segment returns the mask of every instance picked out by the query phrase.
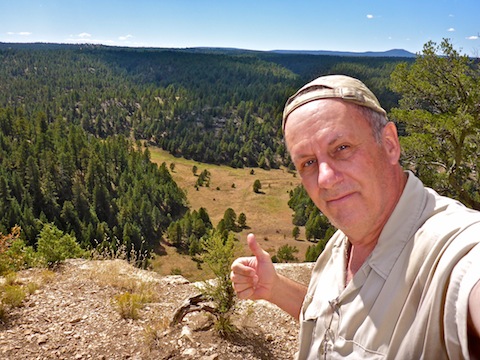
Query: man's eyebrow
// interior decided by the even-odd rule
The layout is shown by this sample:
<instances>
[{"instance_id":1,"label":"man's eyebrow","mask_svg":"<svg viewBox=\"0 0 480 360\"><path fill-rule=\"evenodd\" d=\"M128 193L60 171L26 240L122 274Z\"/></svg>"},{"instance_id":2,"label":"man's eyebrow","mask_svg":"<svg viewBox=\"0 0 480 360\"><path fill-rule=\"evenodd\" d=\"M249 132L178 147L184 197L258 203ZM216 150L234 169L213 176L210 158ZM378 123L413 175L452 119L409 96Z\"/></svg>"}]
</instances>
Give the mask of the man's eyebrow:
<instances>
[{"instance_id":1,"label":"man's eyebrow","mask_svg":"<svg viewBox=\"0 0 480 360\"><path fill-rule=\"evenodd\" d=\"M292 157L292 160L295 164L295 162L312 156L310 153L310 155L305 153L301 153L303 154L300 154L294 157Z\"/></svg>"},{"instance_id":2,"label":"man's eyebrow","mask_svg":"<svg viewBox=\"0 0 480 360\"><path fill-rule=\"evenodd\" d=\"M345 139L345 135L342 133L338 134L336 136L329 140L328 144L329 146L334 144L339 141L341 141L344 137Z\"/></svg>"}]
</instances>

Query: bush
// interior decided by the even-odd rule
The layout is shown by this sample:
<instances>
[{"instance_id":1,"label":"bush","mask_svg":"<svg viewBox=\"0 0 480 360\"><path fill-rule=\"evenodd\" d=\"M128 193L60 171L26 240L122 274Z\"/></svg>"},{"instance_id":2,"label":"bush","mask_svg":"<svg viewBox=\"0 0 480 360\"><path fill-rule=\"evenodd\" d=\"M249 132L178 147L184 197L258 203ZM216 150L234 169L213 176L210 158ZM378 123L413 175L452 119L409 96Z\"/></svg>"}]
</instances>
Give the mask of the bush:
<instances>
[{"instance_id":1,"label":"bush","mask_svg":"<svg viewBox=\"0 0 480 360\"><path fill-rule=\"evenodd\" d=\"M20 307L24 300L26 296L26 294L24 290L21 286L17 285L6 285L2 290L1 302L5 305L9 306L13 308L18 307Z\"/></svg>"},{"instance_id":2,"label":"bush","mask_svg":"<svg viewBox=\"0 0 480 360\"><path fill-rule=\"evenodd\" d=\"M260 191L262 188L262 186L260 180L256 179L254 182L253 187L253 191L256 193L260 193Z\"/></svg>"},{"instance_id":3,"label":"bush","mask_svg":"<svg viewBox=\"0 0 480 360\"><path fill-rule=\"evenodd\" d=\"M2 275L13 271L17 271L38 265L38 257L33 248L29 246L26 246L25 242L20 238L20 227L17 226L11 229L11 233L7 235L0 234L0 275Z\"/></svg>"},{"instance_id":4,"label":"bush","mask_svg":"<svg viewBox=\"0 0 480 360\"><path fill-rule=\"evenodd\" d=\"M75 237L68 234L65 234L54 225L52 224L45 224L38 237L37 248L37 253L46 265L52 266L69 258L76 258L85 256L86 253L81 248L76 241Z\"/></svg>"},{"instance_id":5,"label":"bush","mask_svg":"<svg viewBox=\"0 0 480 360\"><path fill-rule=\"evenodd\" d=\"M235 255L236 246L234 236L230 232L225 239L219 231L212 231L211 235L204 240L203 246L205 251L203 259L215 275L215 281L205 281L201 289L202 293L214 303L214 311L212 312L216 319L215 324L215 328L221 336L226 337L234 331L234 327L231 321L230 317L234 307L236 298L230 278L230 267Z\"/></svg>"},{"instance_id":6,"label":"bush","mask_svg":"<svg viewBox=\"0 0 480 360\"><path fill-rule=\"evenodd\" d=\"M16 307L20 307L26 297L26 294L23 288L18 285L8 284L0 287L0 320L4 320L8 312L8 310Z\"/></svg>"},{"instance_id":7,"label":"bush","mask_svg":"<svg viewBox=\"0 0 480 360\"><path fill-rule=\"evenodd\" d=\"M300 230L298 226L294 226L293 230L292 231L292 235L295 240L297 240L300 234Z\"/></svg>"},{"instance_id":8,"label":"bush","mask_svg":"<svg viewBox=\"0 0 480 360\"><path fill-rule=\"evenodd\" d=\"M21 239L17 239L12 243L10 247L5 254L7 258L10 265L12 271L17 271L30 268L39 265L40 260L38 255L35 251L32 246L27 246L25 242Z\"/></svg>"},{"instance_id":9,"label":"bush","mask_svg":"<svg viewBox=\"0 0 480 360\"><path fill-rule=\"evenodd\" d=\"M283 263L287 263L291 261L294 261L299 260L293 255L299 252L298 248L294 246L286 245L284 245L278 249L277 253L272 259L273 262Z\"/></svg>"},{"instance_id":10,"label":"bush","mask_svg":"<svg viewBox=\"0 0 480 360\"><path fill-rule=\"evenodd\" d=\"M139 313L138 315L139 310L143 307L143 300L141 295L135 293L125 292L125 293L114 296L114 302L116 309L120 315L124 319L134 319L134 320L139 318Z\"/></svg>"}]
</instances>

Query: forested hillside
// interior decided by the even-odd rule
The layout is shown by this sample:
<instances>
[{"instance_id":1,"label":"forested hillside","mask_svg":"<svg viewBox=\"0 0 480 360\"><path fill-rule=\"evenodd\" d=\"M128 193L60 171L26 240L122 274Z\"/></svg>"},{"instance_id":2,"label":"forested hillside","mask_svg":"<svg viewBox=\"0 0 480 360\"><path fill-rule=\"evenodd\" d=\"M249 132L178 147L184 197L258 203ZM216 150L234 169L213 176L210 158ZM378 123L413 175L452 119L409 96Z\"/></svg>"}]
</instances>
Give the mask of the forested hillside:
<instances>
[{"instance_id":1,"label":"forested hillside","mask_svg":"<svg viewBox=\"0 0 480 360\"><path fill-rule=\"evenodd\" d=\"M397 98L386 86L391 72L397 63L412 59L384 58L363 58L304 55L288 55L263 52L201 53L187 50L155 49L127 49L98 46L22 45L2 44L0 48L0 107L21 107L27 116L33 116L40 111L45 113L49 122L58 117L81 126L84 130L101 138L116 134L128 135L132 132L137 139L146 139L172 153L204 162L230 165L236 167L248 166L277 167L282 164L289 165L279 131L283 105L289 95L304 82L322 74L343 73L358 77L371 86L387 109L397 104Z\"/></svg>"},{"instance_id":2,"label":"forested hillside","mask_svg":"<svg viewBox=\"0 0 480 360\"><path fill-rule=\"evenodd\" d=\"M88 248L97 246L96 242L109 246L117 239L129 249L150 249L158 245L158 239L171 221L183 215L187 207L185 194L174 182L165 164L159 167L150 161L148 149L143 152L136 149L135 144L119 134L102 140L84 131L79 125L69 124L62 118L48 121L45 113L40 112L34 117L27 117L21 108L13 109L0 109L0 233L7 234L14 225L20 225L24 237L30 245L34 245L36 237L45 223L55 223L62 231L73 234L82 246Z\"/></svg>"},{"instance_id":3,"label":"forested hillside","mask_svg":"<svg viewBox=\"0 0 480 360\"><path fill-rule=\"evenodd\" d=\"M145 140L166 150L175 155L213 164L225 164L234 167L252 166L266 169L291 166L282 139L280 125L283 106L288 96L303 83L321 74L342 73L356 76L371 86L387 109L397 104L397 98L386 86L395 64L411 59L341 57L233 51L216 52L166 49L132 49L87 45L18 44L0 44L0 232L6 235L14 225L20 225L23 239L33 246L44 224L52 223L62 231L73 235L86 248L103 242L110 246L122 244L137 251L154 249L167 228L185 214L191 217L199 214L186 212L188 207L184 193L173 181L165 164L159 167L151 163L148 150L142 150L138 141ZM209 228L208 213L204 225ZM317 240L319 235L311 233L312 238ZM305 224L306 218L297 224Z\"/></svg>"}]
</instances>

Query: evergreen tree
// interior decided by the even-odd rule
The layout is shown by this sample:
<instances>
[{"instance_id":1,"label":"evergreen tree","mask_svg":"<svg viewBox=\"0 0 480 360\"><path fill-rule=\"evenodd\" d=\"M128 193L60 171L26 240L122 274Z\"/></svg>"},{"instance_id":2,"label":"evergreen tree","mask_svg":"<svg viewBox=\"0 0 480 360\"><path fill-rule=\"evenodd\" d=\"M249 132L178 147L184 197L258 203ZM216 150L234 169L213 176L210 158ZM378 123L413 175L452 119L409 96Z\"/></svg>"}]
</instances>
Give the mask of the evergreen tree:
<instances>
[{"instance_id":1,"label":"evergreen tree","mask_svg":"<svg viewBox=\"0 0 480 360\"><path fill-rule=\"evenodd\" d=\"M398 108L392 110L391 117L405 127L406 136L401 140L405 153L405 166L414 170L426 185L434 188L441 193L458 199L472 208L480 210L480 185L478 175L479 170L480 138L479 132L480 122L480 66L478 62L465 55L460 55L448 40L444 40L440 45L430 42L424 45L423 52L417 56L414 65L399 64L392 74L392 88L402 95Z\"/></svg>"},{"instance_id":2,"label":"evergreen tree","mask_svg":"<svg viewBox=\"0 0 480 360\"><path fill-rule=\"evenodd\" d=\"M238 225L239 229L245 229L247 226L247 218L245 214L246 213L241 212L238 217Z\"/></svg>"},{"instance_id":3,"label":"evergreen tree","mask_svg":"<svg viewBox=\"0 0 480 360\"><path fill-rule=\"evenodd\" d=\"M254 182L253 187L253 191L256 193L260 193L260 191L262 188L262 186L260 180L256 179Z\"/></svg>"},{"instance_id":4,"label":"evergreen tree","mask_svg":"<svg viewBox=\"0 0 480 360\"><path fill-rule=\"evenodd\" d=\"M235 212L232 208L227 208L224 213L223 220L224 230L231 231L236 231L237 229L236 223L237 217L236 213Z\"/></svg>"},{"instance_id":5,"label":"evergreen tree","mask_svg":"<svg viewBox=\"0 0 480 360\"><path fill-rule=\"evenodd\" d=\"M215 327L221 336L228 336L234 329L231 319L232 311L234 308L236 300L235 293L230 278L230 268L235 256L236 248L234 236L231 233L226 239L217 232L213 231L203 242L203 247L205 251L203 259L215 276L216 282L204 282L202 289L202 293L213 301L215 308L214 314L216 317L216 322Z\"/></svg>"},{"instance_id":6,"label":"evergreen tree","mask_svg":"<svg viewBox=\"0 0 480 360\"><path fill-rule=\"evenodd\" d=\"M298 226L294 226L293 230L292 231L292 235L295 240L297 240L300 234L300 230Z\"/></svg>"}]
</instances>

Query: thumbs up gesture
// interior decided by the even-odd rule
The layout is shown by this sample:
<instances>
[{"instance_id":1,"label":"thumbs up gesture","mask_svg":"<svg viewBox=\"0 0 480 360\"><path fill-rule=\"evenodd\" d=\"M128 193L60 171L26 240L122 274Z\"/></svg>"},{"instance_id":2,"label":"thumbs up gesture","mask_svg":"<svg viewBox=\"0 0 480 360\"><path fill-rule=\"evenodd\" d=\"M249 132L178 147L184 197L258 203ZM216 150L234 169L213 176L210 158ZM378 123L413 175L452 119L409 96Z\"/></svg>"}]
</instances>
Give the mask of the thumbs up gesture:
<instances>
[{"instance_id":1,"label":"thumbs up gesture","mask_svg":"<svg viewBox=\"0 0 480 360\"><path fill-rule=\"evenodd\" d=\"M248 234L247 239L248 245L254 256L239 258L232 263L230 275L234 289L240 299L250 299L254 300L263 299L275 304L298 320L302 303L307 291L307 286L303 285L278 274L275 269L268 253L262 249L256 240L254 234Z\"/></svg>"},{"instance_id":2,"label":"thumbs up gesture","mask_svg":"<svg viewBox=\"0 0 480 360\"><path fill-rule=\"evenodd\" d=\"M237 295L241 299L259 299L270 300L272 293L272 289L278 277L270 257L268 253L260 247L253 234L248 234L247 239L248 245L254 256L240 258L234 261L231 267L231 277L232 283Z\"/></svg>"}]
</instances>

